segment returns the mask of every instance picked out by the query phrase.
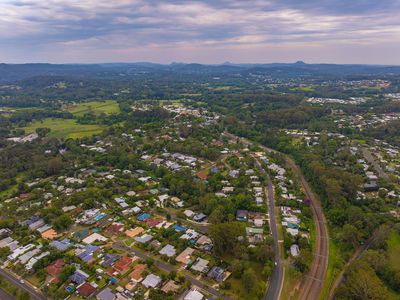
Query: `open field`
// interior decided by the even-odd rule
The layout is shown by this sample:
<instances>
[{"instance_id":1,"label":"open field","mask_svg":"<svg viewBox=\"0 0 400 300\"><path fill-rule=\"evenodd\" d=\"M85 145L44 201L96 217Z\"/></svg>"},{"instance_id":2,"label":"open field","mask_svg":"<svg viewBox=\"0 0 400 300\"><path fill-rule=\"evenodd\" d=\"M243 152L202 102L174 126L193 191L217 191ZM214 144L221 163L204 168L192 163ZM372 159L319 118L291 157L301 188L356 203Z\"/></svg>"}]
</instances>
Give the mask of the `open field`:
<instances>
[{"instance_id":1,"label":"open field","mask_svg":"<svg viewBox=\"0 0 400 300\"><path fill-rule=\"evenodd\" d=\"M400 250L400 236L397 232L392 232L392 233L389 240L388 241L388 253L390 264L391 266L397 270L400 270L400 254L399 256Z\"/></svg>"},{"instance_id":2,"label":"open field","mask_svg":"<svg viewBox=\"0 0 400 300\"><path fill-rule=\"evenodd\" d=\"M92 112L96 115L99 115L103 113L107 115L114 114L116 114L120 112L120 110L117 102L113 100L108 100L104 101L93 101L81 103L73 106L68 107L67 110L75 116L80 117L87 113Z\"/></svg>"},{"instance_id":3,"label":"open field","mask_svg":"<svg viewBox=\"0 0 400 300\"><path fill-rule=\"evenodd\" d=\"M73 119L62 119L48 118L43 120L33 122L26 127L22 128L27 133L33 133L38 128L50 128L51 130L48 137L65 138L80 138L89 136L101 133L104 127L97 125L85 125L79 124Z\"/></svg>"},{"instance_id":4,"label":"open field","mask_svg":"<svg viewBox=\"0 0 400 300\"><path fill-rule=\"evenodd\" d=\"M335 243L331 240L330 242L329 240L329 257L326 278L323 285L320 297L320 299L327 299L329 295L330 289L331 289L338 274L343 267L344 263L342 259Z\"/></svg>"}]
</instances>

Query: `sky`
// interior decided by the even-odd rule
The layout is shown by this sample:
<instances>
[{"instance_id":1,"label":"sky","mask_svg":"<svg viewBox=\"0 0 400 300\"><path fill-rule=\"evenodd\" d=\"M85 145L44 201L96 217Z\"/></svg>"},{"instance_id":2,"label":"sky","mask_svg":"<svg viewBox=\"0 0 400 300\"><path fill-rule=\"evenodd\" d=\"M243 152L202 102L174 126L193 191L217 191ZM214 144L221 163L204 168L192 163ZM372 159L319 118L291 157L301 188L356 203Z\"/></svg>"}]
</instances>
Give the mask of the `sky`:
<instances>
[{"instance_id":1,"label":"sky","mask_svg":"<svg viewBox=\"0 0 400 300\"><path fill-rule=\"evenodd\" d=\"M145 61L159 63L186 62L217 64L227 61L238 63L294 62L300 60L310 63L400 64L400 0L207 0L202 1L120 0L0 0L0 62L9 63L43 62L58 63L139 62Z\"/></svg>"}]
</instances>

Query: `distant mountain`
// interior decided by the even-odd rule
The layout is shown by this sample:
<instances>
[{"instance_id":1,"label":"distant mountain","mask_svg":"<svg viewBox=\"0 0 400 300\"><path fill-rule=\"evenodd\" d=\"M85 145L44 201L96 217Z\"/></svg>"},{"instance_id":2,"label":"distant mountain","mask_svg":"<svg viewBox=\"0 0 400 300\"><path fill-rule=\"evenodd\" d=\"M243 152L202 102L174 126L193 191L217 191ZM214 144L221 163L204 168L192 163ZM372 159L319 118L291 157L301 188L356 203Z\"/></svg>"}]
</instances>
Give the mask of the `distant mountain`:
<instances>
[{"instance_id":1,"label":"distant mountain","mask_svg":"<svg viewBox=\"0 0 400 300\"><path fill-rule=\"evenodd\" d=\"M284 76L290 77L301 76L321 76L325 75L336 76L361 75L373 75L400 74L400 66L358 65L320 64L308 64L301 61L294 63L249 64L236 64L228 62L218 65L211 65L192 63L174 63L166 65L147 62L127 63L82 64L48 64L44 63L30 64L0 64L0 83L7 83L38 76L70 76L76 78L94 77L99 78L117 78L121 76L133 76L138 74L159 72L163 74L171 73L192 74L217 75L242 73L245 74L254 73Z\"/></svg>"}]
</instances>

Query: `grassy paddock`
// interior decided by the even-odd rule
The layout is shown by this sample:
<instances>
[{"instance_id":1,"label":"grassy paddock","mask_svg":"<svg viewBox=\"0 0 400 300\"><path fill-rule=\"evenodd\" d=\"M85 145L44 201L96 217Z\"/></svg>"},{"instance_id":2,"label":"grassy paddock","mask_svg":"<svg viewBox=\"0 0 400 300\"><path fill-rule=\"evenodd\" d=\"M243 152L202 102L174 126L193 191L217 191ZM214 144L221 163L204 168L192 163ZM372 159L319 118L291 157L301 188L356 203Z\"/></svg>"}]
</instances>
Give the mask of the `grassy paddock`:
<instances>
[{"instance_id":1,"label":"grassy paddock","mask_svg":"<svg viewBox=\"0 0 400 300\"><path fill-rule=\"evenodd\" d=\"M116 114L120 112L119 106L117 102L113 100L107 100L105 101L93 101L80 103L76 105L68 107L67 110L75 116L80 117L87 113L92 112L96 115L99 115L103 113L107 115Z\"/></svg>"},{"instance_id":2,"label":"grassy paddock","mask_svg":"<svg viewBox=\"0 0 400 300\"><path fill-rule=\"evenodd\" d=\"M393 231L388 241L388 255L390 263L390 264L394 269L399 270L400 270L400 235L397 233Z\"/></svg>"},{"instance_id":3,"label":"grassy paddock","mask_svg":"<svg viewBox=\"0 0 400 300\"><path fill-rule=\"evenodd\" d=\"M333 283L343 267L344 263L344 262L340 255L339 250L332 240L330 240L329 245L329 257L327 271L326 275L321 292L320 300L321 299L327 299L328 296Z\"/></svg>"},{"instance_id":4,"label":"grassy paddock","mask_svg":"<svg viewBox=\"0 0 400 300\"><path fill-rule=\"evenodd\" d=\"M48 137L65 138L80 138L89 136L101 133L105 126L93 125L79 124L73 119L48 118L43 120L33 122L26 127L22 128L28 133L33 133L38 128L50 128L51 130Z\"/></svg>"}]
</instances>

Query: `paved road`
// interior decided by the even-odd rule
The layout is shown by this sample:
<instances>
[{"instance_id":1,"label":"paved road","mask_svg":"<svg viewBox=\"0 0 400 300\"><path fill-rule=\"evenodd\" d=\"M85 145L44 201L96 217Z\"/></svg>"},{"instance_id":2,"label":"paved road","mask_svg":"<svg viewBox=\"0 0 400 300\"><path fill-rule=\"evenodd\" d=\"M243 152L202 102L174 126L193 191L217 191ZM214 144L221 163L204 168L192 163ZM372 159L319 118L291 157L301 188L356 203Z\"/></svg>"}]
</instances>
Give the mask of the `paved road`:
<instances>
[{"instance_id":1,"label":"paved road","mask_svg":"<svg viewBox=\"0 0 400 300\"><path fill-rule=\"evenodd\" d=\"M362 153L365 158L374 168L380 177L386 180L390 179L389 178L389 177L383 170L377 162L376 162L371 153L367 148L363 147L361 147L361 149Z\"/></svg>"},{"instance_id":2,"label":"paved road","mask_svg":"<svg viewBox=\"0 0 400 300\"><path fill-rule=\"evenodd\" d=\"M276 264L270 279L269 287L263 299L268 300L279 300L280 296L282 290L284 277L284 270L283 263L280 256L278 236L277 229L275 211L275 207L274 190L270 176L266 172L258 160L256 159L256 163L261 172L266 176L267 182L267 189L268 207L270 223L270 228L272 236L273 236L274 244L275 262Z\"/></svg>"},{"instance_id":3,"label":"paved road","mask_svg":"<svg viewBox=\"0 0 400 300\"><path fill-rule=\"evenodd\" d=\"M33 300L45 300L47 299L40 291L35 289L31 286L25 282L23 283L22 284L19 278L9 272L4 270L5 269L0 269L0 274L3 278L7 280L22 290L28 292Z\"/></svg>"},{"instance_id":4,"label":"paved road","mask_svg":"<svg viewBox=\"0 0 400 300\"><path fill-rule=\"evenodd\" d=\"M328 230L326 224L326 220L321 206L304 177L300 169L292 159L286 155L284 155L286 161L288 165L295 173L298 177L308 199L310 199L310 204L313 214L313 219L315 227L315 245L313 261L309 272L302 280L300 288L300 300L310 300L319 299L322 288L326 275L328 265L329 251L329 239ZM226 132L225 135L231 138L239 139L244 145L249 146L253 144L252 142L246 139L238 137ZM259 145L265 152L279 153L278 151L261 145ZM269 289L277 289L277 287L271 284Z\"/></svg>"},{"instance_id":5,"label":"paved road","mask_svg":"<svg viewBox=\"0 0 400 300\"><path fill-rule=\"evenodd\" d=\"M9 294L9 293L4 290L0 288L0 299L3 300L15 300L15 298Z\"/></svg>"},{"instance_id":6,"label":"paved road","mask_svg":"<svg viewBox=\"0 0 400 300\"><path fill-rule=\"evenodd\" d=\"M144 260L150 258L154 260L154 265L163 270L167 272L177 271L177 268L166 263L155 259L149 255L142 251L136 250L138 249L133 249L127 246L120 241L117 241L112 247L115 249L128 252L134 255L139 257ZM213 295L215 298L219 298L227 300L230 300L231 298L221 293L217 290L205 284L188 274L184 273L185 278L187 279L194 285Z\"/></svg>"},{"instance_id":7,"label":"paved road","mask_svg":"<svg viewBox=\"0 0 400 300\"><path fill-rule=\"evenodd\" d=\"M271 179L258 160L256 159L257 166L264 175L266 175L267 185L268 211L269 211L270 227L274 242L275 267L273 270L268 288L263 298L265 300L279 300L283 286L284 278L284 271L285 273L283 262L280 256L278 236L277 230L275 210L274 188ZM252 145L253 143L244 138L240 138L236 136L226 132L225 133L228 137L239 140L243 144L248 147ZM260 146L264 151L268 152L272 152L276 153L275 150Z\"/></svg>"}]
</instances>

